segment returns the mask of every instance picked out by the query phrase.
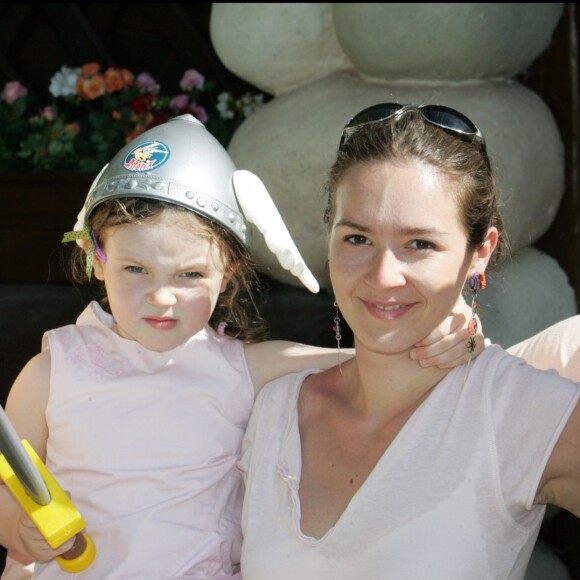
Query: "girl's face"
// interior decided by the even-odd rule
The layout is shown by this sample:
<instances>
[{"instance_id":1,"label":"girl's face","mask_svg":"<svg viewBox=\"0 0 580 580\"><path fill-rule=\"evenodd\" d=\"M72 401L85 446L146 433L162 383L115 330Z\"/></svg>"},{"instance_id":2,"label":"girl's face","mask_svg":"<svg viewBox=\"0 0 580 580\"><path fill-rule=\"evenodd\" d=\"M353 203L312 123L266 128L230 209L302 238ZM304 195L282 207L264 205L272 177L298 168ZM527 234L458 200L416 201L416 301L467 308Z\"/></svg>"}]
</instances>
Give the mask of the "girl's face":
<instances>
[{"instance_id":1,"label":"girl's face","mask_svg":"<svg viewBox=\"0 0 580 580\"><path fill-rule=\"evenodd\" d=\"M468 275L484 271L497 241L497 231L492 227L482 247L473 251L467 249L467 234L462 224L454 191L457 186L450 178L421 162L394 163L390 162L358 163L346 171L336 190L336 209L329 240L329 271L338 306L355 335L357 348L364 347L373 351L394 354L406 351L430 333L453 309Z\"/></svg>"},{"instance_id":2,"label":"girl's face","mask_svg":"<svg viewBox=\"0 0 580 580\"><path fill-rule=\"evenodd\" d=\"M150 223L138 224L127 224L106 229L103 235L103 250L107 257L106 263L101 263L95 255L94 271L97 278L104 281L111 310L116 323L115 331L122 337L137 341L151 351L168 351L182 344L198 332L208 323L219 296L227 287L227 279L224 275L224 267L215 244L211 244L207 236L195 231L195 225L169 223L162 220L157 220Z\"/></svg>"}]
</instances>

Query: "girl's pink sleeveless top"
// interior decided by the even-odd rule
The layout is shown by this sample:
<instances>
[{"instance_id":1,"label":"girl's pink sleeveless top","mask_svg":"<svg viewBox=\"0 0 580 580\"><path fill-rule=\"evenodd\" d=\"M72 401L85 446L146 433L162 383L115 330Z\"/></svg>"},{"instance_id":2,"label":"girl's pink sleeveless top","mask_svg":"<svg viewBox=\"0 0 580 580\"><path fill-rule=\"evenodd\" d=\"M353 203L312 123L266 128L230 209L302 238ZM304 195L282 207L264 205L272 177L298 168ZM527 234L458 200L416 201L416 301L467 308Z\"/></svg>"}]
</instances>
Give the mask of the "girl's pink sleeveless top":
<instances>
[{"instance_id":1,"label":"girl's pink sleeveless top","mask_svg":"<svg viewBox=\"0 0 580 580\"><path fill-rule=\"evenodd\" d=\"M254 399L254 392L240 341L220 336L208 326L182 346L167 352L151 352L136 342L122 338L112 331L114 320L93 301L74 324L50 331L43 338L43 348L51 351L51 384L46 416L48 428L47 465L83 515L98 553L95 562L83 573L82 578L113 578L165 579L186 577L200 579L237 577L241 539L242 482L235 466ZM54 562L36 567L38 578L69 577Z\"/></svg>"}]
</instances>

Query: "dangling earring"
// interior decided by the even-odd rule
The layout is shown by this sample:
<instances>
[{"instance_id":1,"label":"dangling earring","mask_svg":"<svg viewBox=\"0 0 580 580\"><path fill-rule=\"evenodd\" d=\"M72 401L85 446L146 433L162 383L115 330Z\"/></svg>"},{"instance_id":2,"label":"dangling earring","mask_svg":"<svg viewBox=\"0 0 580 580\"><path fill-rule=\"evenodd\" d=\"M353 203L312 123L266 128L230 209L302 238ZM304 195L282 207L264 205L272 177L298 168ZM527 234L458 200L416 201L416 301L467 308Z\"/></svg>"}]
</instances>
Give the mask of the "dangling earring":
<instances>
[{"instance_id":1,"label":"dangling earring","mask_svg":"<svg viewBox=\"0 0 580 580\"><path fill-rule=\"evenodd\" d=\"M337 347L338 351L337 353L338 359L338 364L341 375L342 375L340 343L342 337L341 334L340 324L341 320L339 314L338 306L336 301L334 301L335 313L333 330L335 333L335 339L337 343Z\"/></svg>"},{"instance_id":2,"label":"dangling earring","mask_svg":"<svg viewBox=\"0 0 580 580\"><path fill-rule=\"evenodd\" d=\"M487 283L486 278L484 273L478 273L469 277L467 282L468 288L472 290L471 313L471 319L468 325L468 331L470 335L468 342L467 348L470 353L474 353L476 344L475 341L475 336L478 326L476 317L478 304L477 301L477 293L479 289L485 289Z\"/></svg>"},{"instance_id":3,"label":"dangling earring","mask_svg":"<svg viewBox=\"0 0 580 580\"><path fill-rule=\"evenodd\" d=\"M468 329L469 337L467 343L467 349L470 355L465 372L465 379L471 362L472 355L476 348L476 341L475 337L478 327L476 316L478 307L477 296L478 290L484 290L487 284L485 273L478 273L470 276L467 281L468 288L472 291L471 308L471 318L468 324Z\"/></svg>"}]
</instances>

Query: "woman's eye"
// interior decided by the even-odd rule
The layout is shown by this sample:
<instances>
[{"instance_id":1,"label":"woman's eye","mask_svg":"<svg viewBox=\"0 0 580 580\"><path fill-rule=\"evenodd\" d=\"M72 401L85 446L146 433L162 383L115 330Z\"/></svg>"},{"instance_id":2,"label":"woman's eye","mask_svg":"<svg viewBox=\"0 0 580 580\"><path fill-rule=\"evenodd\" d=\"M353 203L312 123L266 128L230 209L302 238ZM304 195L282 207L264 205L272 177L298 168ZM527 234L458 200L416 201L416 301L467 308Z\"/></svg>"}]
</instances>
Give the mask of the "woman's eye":
<instances>
[{"instance_id":1,"label":"woman's eye","mask_svg":"<svg viewBox=\"0 0 580 580\"><path fill-rule=\"evenodd\" d=\"M425 240L415 240L408 246L412 248L412 249L421 250L426 250L433 249L436 247L432 243Z\"/></svg>"},{"instance_id":2,"label":"woman's eye","mask_svg":"<svg viewBox=\"0 0 580 580\"><path fill-rule=\"evenodd\" d=\"M145 271L143 267L133 266L128 266L124 269L126 269L126 271L133 273L142 273Z\"/></svg>"},{"instance_id":3,"label":"woman's eye","mask_svg":"<svg viewBox=\"0 0 580 580\"><path fill-rule=\"evenodd\" d=\"M362 235L350 235L345 238L347 242L353 245L360 245L369 244L370 242L367 237L366 237Z\"/></svg>"}]
</instances>

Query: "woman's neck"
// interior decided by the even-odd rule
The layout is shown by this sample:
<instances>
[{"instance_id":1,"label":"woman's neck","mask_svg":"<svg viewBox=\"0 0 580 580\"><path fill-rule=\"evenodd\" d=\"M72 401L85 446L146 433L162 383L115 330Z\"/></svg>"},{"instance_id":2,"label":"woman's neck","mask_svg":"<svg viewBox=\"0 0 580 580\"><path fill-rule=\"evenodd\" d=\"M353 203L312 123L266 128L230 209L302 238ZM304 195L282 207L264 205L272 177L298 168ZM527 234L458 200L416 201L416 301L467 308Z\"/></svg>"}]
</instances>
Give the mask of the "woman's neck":
<instances>
[{"instance_id":1,"label":"woman's neck","mask_svg":"<svg viewBox=\"0 0 580 580\"><path fill-rule=\"evenodd\" d=\"M408 409L419 405L450 370L433 367L424 368L410 358L408 351L397 354L386 354L373 352L357 345L355 358L343 364L342 386L344 394L349 400L350 405L359 412L370 416L375 415L381 420L395 416Z\"/></svg>"}]
</instances>

